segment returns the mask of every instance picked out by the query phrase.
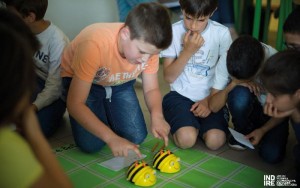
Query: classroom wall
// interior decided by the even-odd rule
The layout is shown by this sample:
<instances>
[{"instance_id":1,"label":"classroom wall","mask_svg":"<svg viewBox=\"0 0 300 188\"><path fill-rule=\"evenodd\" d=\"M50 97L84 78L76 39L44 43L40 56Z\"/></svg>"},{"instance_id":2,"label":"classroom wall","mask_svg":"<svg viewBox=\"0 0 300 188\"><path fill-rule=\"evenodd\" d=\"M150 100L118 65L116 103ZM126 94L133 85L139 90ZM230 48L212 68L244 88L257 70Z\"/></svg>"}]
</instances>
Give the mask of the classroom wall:
<instances>
[{"instance_id":1,"label":"classroom wall","mask_svg":"<svg viewBox=\"0 0 300 188\"><path fill-rule=\"evenodd\" d=\"M71 40L86 26L96 22L116 22L119 20L118 15L118 10L117 5L115 0L48 0L48 8L46 13L45 18L51 21L61 29L65 32L65 33Z\"/></svg>"}]
</instances>

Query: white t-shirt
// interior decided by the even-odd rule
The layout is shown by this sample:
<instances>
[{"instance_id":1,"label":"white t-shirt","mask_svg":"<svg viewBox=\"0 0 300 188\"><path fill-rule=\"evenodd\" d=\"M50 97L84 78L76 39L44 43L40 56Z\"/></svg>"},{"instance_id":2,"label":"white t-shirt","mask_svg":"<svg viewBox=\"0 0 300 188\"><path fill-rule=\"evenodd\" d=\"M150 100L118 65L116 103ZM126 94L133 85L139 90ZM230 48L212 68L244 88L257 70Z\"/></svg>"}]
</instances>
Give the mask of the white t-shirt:
<instances>
[{"instance_id":1,"label":"white t-shirt","mask_svg":"<svg viewBox=\"0 0 300 188\"><path fill-rule=\"evenodd\" d=\"M227 83L224 85L220 84L222 85L215 84L213 88L219 90L223 90L229 82L230 80L230 76L227 69L226 63L219 66L217 67L216 72L216 76L214 82L219 83ZM263 43L261 43L263 46L265 55L264 60L264 62L265 64L266 60L276 53L277 53L277 50L270 46ZM266 93L262 92L258 99L262 105L264 105L266 98ZM260 81L258 77L256 80L259 84L260 82ZM227 53L226 54L227 56Z\"/></svg>"},{"instance_id":2,"label":"white t-shirt","mask_svg":"<svg viewBox=\"0 0 300 188\"><path fill-rule=\"evenodd\" d=\"M209 95L211 88L215 85L222 85L222 83L216 83L214 84L213 80L215 76L215 71L218 66L223 63L226 67L226 53L230 46L232 42L231 36L229 31L227 27L220 24L214 21L209 20L207 25L205 29L201 34L205 41L202 47L190 58L183 71L174 82L170 84L171 91L175 91L184 96L190 99L195 102L203 99ZM173 37L172 44L165 50L160 53L161 57L172 58L177 58L180 54L183 49L183 40L184 36L187 31L182 20L178 22L173 24L172 28L173 32ZM225 86L227 82L223 85Z\"/></svg>"},{"instance_id":3,"label":"white t-shirt","mask_svg":"<svg viewBox=\"0 0 300 188\"><path fill-rule=\"evenodd\" d=\"M41 44L41 48L36 52L34 56L35 62L36 72L39 78L45 80L45 87L41 93L39 93L36 99L33 103L37 106L39 110L44 107L49 105L56 100L61 96L62 87L62 83L60 73L61 55L65 46L69 43L69 39L67 37L58 27L51 23L46 30L41 33L36 35Z\"/></svg>"}]
</instances>

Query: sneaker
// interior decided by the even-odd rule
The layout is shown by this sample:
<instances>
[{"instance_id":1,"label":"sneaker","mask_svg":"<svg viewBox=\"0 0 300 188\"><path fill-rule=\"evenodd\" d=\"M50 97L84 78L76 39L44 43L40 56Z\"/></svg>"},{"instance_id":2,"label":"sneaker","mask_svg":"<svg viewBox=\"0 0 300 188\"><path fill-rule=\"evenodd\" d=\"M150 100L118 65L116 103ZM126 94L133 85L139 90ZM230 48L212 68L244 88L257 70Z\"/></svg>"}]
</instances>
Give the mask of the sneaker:
<instances>
[{"instance_id":1,"label":"sneaker","mask_svg":"<svg viewBox=\"0 0 300 188\"><path fill-rule=\"evenodd\" d=\"M243 151L241 150L246 150L246 146L245 146L242 144L236 141L233 136L230 136L228 140L228 146L233 149L236 150Z\"/></svg>"}]
</instances>

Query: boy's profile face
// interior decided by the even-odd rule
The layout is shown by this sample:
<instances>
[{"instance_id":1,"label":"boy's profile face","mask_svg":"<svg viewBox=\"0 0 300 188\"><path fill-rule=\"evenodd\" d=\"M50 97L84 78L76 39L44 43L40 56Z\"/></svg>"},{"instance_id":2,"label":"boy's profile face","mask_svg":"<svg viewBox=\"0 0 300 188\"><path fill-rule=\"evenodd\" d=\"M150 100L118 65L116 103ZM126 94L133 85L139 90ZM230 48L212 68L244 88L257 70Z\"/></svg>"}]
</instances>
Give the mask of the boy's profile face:
<instances>
[{"instance_id":1,"label":"boy's profile face","mask_svg":"<svg viewBox=\"0 0 300 188\"><path fill-rule=\"evenodd\" d=\"M126 30L121 31L121 42L119 45L119 51L122 57L125 57L130 63L135 64L139 64L146 63L152 55L158 54L161 50L162 49L158 49L153 45L142 40L133 39L130 39L130 31L125 29Z\"/></svg>"},{"instance_id":2,"label":"boy's profile face","mask_svg":"<svg viewBox=\"0 0 300 188\"><path fill-rule=\"evenodd\" d=\"M185 11L182 11L183 15L183 18L184 24L187 30L189 30L193 32L201 33L206 27L210 16L204 16L196 18L196 17L186 14Z\"/></svg>"},{"instance_id":3,"label":"boy's profile face","mask_svg":"<svg viewBox=\"0 0 300 188\"><path fill-rule=\"evenodd\" d=\"M300 51L300 34L288 33L284 33L284 35L286 43L286 47L289 49L294 49Z\"/></svg>"},{"instance_id":4,"label":"boy's profile face","mask_svg":"<svg viewBox=\"0 0 300 188\"><path fill-rule=\"evenodd\" d=\"M297 95L296 93L298 92L300 92L300 90L299 89L295 94L289 95L291 94L276 94L268 93L267 95L266 102L267 104L271 104L280 111L282 112L289 111L298 107L296 106L299 106L300 102L299 94Z\"/></svg>"}]
</instances>

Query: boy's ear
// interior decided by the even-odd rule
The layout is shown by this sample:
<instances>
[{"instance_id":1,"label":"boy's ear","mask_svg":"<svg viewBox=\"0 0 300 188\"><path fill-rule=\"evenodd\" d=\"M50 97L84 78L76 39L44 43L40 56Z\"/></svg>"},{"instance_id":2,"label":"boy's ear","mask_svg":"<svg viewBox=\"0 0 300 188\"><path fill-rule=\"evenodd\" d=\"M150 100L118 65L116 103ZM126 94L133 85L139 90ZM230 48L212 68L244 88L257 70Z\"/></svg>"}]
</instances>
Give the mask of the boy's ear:
<instances>
[{"instance_id":1,"label":"boy's ear","mask_svg":"<svg viewBox=\"0 0 300 188\"><path fill-rule=\"evenodd\" d=\"M35 21L36 21L36 15L32 12L30 12L29 15L24 17L25 22L27 23L31 23Z\"/></svg>"},{"instance_id":2,"label":"boy's ear","mask_svg":"<svg viewBox=\"0 0 300 188\"><path fill-rule=\"evenodd\" d=\"M127 40L130 39L130 31L128 27L127 26L123 28L122 28L120 32L121 37L123 40Z\"/></svg>"}]
</instances>

